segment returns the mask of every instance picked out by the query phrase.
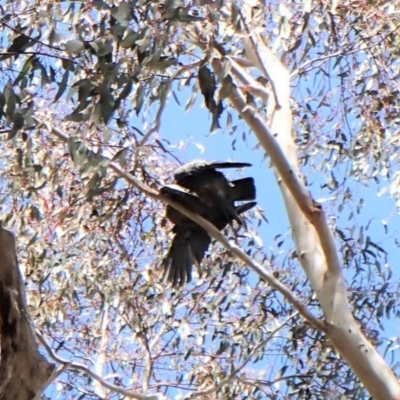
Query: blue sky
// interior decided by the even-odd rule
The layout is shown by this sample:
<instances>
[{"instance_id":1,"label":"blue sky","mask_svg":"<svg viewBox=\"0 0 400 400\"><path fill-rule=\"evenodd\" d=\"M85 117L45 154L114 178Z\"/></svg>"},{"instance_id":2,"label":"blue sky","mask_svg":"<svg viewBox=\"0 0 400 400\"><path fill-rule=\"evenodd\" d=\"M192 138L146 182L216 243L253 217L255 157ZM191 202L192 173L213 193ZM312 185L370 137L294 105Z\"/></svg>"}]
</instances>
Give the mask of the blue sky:
<instances>
[{"instance_id":1,"label":"blue sky","mask_svg":"<svg viewBox=\"0 0 400 400\"><path fill-rule=\"evenodd\" d=\"M181 141L186 143L184 150L176 149L175 154L183 163L196 158L202 158L212 160L224 160L231 159L236 161L251 162L253 166L244 170L242 174L254 177L256 183L258 204L264 211L269 221L268 229L263 228L262 235L266 240L272 240L275 235L288 228L288 221L279 189L272 170L264 158L263 148L253 149L258 142L242 121L238 122L239 127L232 136L222 130L212 134L208 133L211 122L211 117L206 108L202 105L203 101L200 95L197 100L191 111L187 113L170 98L165 112L162 119L161 129L159 137L167 139L173 143ZM351 186L355 197L362 197L365 202L360 214L354 216L358 224L364 224L370 219L374 220L369 229L369 235L377 241L382 241L383 247L387 241L388 236L397 235L400 224L400 217L393 198L389 197L387 193L380 197L376 196L381 187L371 180L369 187L361 183L352 182ZM308 176L311 192L314 199L322 203L328 215L335 212L329 202L330 194L319 186L324 177L315 175L312 179ZM392 247L388 249L390 259L395 266L400 254L398 247ZM382 220L388 221L388 232L386 235ZM221 118L221 125L224 126L226 117L225 112ZM241 138L242 132L246 132L246 143ZM234 151L231 145L232 141L236 138ZM199 148L196 144L204 145L204 152ZM345 210L342 217L347 217L349 211Z\"/></svg>"},{"instance_id":2,"label":"blue sky","mask_svg":"<svg viewBox=\"0 0 400 400\"><path fill-rule=\"evenodd\" d=\"M222 130L210 135L211 116L203 105L203 100L200 94L189 113L185 113L184 108L186 93L181 93L179 97L182 107L177 104L174 99L170 96L162 121L160 133L160 138L168 139L172 143L183 141L186 145L183 150L177 149L175 154L181 162L186 162L196 158L202 158L210 160L224 160L231 159L236 161L251 162L253 166L242 171L244 176L250 176L254 177L257 190L257 201L267 217L269 224L263 223L260 227L259 234L264 244L264 249L275 248L274 237L278 234L287 234L289 230L289 224L281 195L272 170L264 158L263 148L254 149L257 142L254 136L242 121L238 121L233 110L233 123L239 126L232 136ZM369 223L368 228L363 235L370 236L372 241L383 247L388 253L388 262L393 271L395 278L400 278L398 266L400 258L400 250L395 244L395 238L399 237L400 217L394 201L387 193L380 197L376 196L382 186L371 180L368 185L352 181L349 184L355 199L364 198L364 204L360 212L356 211L357 200L348 208L339 213L337 204L333 204L329 200L331 196L327 190L320 187L323 180L322 174L315 173L315 177L308 177L311 192L314 199L322 203L327 215L335 218L339 229L348 231L349 227L355 224L360 227ZM385 336L398 338L400 325L398 319L385 320ZM394 350L394 354L389 353L386 358L390 362L394 359L400 361L398 350ZM226 112L221 117L221 126L225 127L226 117ZM354 271L344 271L347 279L353 276ZM246 132L246 140L242 141L242 132ZM385 232L383 221L387 221L387 232ZM236 138L234 151L231 145L232 141ZM380 349L382 354L387 345ZM351 221L348 219L352 211ZM203 145L204 152L200 151ZM358 237L356 232L353 237ZM200 148L195 144L201 144Z\"/></svg>"},{"instance_id":3,"label":"blue sky","mask_svg":"<svg viewBox=\"0 0 400 400\"><path fill-rule=\"evenodd\" d=\"M186 162L196 158L202 158L210 160L232 160L253 163L252 167L243 170L243 176L250 176L254 177L257 190L257 202L264 212L268 220L268 224L264 223L260 226L259 234L264 244L264 250L269 253L278 250L273 238L279 234L289 235L289 224L281 195L272 170L268 165L269 163L264 157L264 152L262 148L255 148L257 142L253 135L242 121L238 121L232 109L233 123L238 125L237 130L231 136L223 130L210 134L211 117L208 111L203 105L203 100L200 94L189 112L185 112L184 106L191 93L189 89L185 89L178 94L182 106L178 105L172 96L168 99L166 108L162 117L160 131L157 138L169 140L171 144L184 143L183 148L170 148L181 162ZM371 185L367 186L354 182L350 184L355 196L364 198L365 204L359 215L355 211L353 217L359 226L364 225L372 219L367 233L371 239L386 249L389 253L388 260L394 271L400 258L399 249L394 244L393 238L397 236L400 219L393 200L386 194L378 199L377 194L380 187L371 180ZM328 189L321 189L322 176L315 174L312 178L308 176L311 191L315 200L322 202L328 216L336 215L338 227L344 230L349 226L354 225L353 221L348 221L348 217L351 210L346 208L339 215L336 204L330 203ZM399 325L397 319L385 320L384 328L386 337L399 337ZM400 360L398 350L387 353L386 358L390 363ZM137 117L131 122L141 128L141 122ZM388 233L386 233L382 222L384 218L388 223ZM225 126L226 120L226 112L221 118L221 126ZM379 349L383 355L386 344ZM350 271L345 273L346 277L353 275ZM244 131L246 135L246 140L241 139ZM234 150L231 145L236 138ZM233 171L231 176L236 176L237 172ZM53 393L51 386L47 393ZM281 365L276 365L277 371ZM395 272L398 279L399 274Z\"/></svg>"}]
</instances>

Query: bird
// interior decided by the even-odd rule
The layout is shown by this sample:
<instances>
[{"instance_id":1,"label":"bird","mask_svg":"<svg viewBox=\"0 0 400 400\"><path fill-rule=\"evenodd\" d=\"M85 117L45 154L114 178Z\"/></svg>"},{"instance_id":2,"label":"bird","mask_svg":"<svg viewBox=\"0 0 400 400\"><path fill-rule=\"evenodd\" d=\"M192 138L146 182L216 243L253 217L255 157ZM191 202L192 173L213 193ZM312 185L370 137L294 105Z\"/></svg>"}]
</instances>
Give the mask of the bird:
<instances>
[{"instance_id":1,"label":"bird","mask_svg":"<svg viewBox=\"0 0 400 400\"><path fill-rule=\"evenodd\" d=\"M160 192L171 199L215 225L218 230L222 230L234 220L243 225L240 215L254 207L257 203L253 201L239 205L235 205L235 201L255 200L256 193L253 178L247 178L229 182L223 174L215 169L246 167L252 165L247 163L219 162L210 162L202 160L195 160L184 165L176 170L174 176L177 185L170 185L162 187ZM201 262L211 242L209 234L199 225L172 207L167 204L166 211L166 216L174 225L173 231L175 235L168 252L161 263L164 271L163 281L167 280L173 287L180 287L191 281L192 264L197 266L201 276Z\"/></svg>"},{"instance_id":2,"label":"bird","mask_svg":"<svg viewBox=\"0 0 400 400\"><path fill-rule=\"evenodd\" d=\"M246 178L235 180L230 182L218 169L237 168L249 167L252 164L237 162L213 162L202 160L194 160L176 169L174 174L174 178L177 184L198 195L203 202L211 207L215 207L230 220L236 220L240 226L242 222L234 208L234 202L239 201L254 200L256 195L253 178Z\"/></svg>"}]
</instances>

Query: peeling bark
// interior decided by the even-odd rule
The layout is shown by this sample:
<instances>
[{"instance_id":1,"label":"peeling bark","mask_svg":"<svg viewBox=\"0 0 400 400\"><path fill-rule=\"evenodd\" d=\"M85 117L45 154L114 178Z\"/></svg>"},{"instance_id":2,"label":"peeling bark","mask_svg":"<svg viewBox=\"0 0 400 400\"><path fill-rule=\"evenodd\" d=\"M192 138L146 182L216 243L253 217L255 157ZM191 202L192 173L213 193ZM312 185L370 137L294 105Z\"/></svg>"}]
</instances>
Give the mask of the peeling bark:
<instances>
[{"instance_id":1,"label":"peeling bark","mask_svg":"<svg viewBox=\"0 0 400 400\"><path fill-rule=\"evenodd\" d=\"M28 312L24 285L17 261L15 239L12 233L0 227L0 323L1 345L0 380L0 400L30 400L40 397L55 369L55 365L47 361L39 352L34 329Z\"/></svg>"}]
</instances>

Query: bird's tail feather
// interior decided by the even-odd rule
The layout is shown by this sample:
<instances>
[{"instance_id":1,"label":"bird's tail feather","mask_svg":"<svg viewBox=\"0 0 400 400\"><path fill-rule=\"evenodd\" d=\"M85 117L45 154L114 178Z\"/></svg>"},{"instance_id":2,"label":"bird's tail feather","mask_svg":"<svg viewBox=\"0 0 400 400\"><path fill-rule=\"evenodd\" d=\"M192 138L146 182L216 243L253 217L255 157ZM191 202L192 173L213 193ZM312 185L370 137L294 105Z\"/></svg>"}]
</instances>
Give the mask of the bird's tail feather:
<instances>
[{"instance_id":1,"label":"bird's tail feather","mask_svg":"<svg viewBox=\"0 0 400 400\"><path fill-rule=\"evenodd\" d=\"M253 164L241 162L220 162L216 161L218 162L213 162L208 164L206 167L206 168L211 169L218 169L237 168L249 167Z\"/></svg>"},{"instance_id":2,"label":"bird's tail feather","mask_svg":"<svg viewBox=\"0 0 400 400\"><path fill-rule=\"evenodd\" d=\"M234 201L254 200L256 196L256 189L254 183L254 179L250 177L248 178L239 179L231 182L232 186L232 197Z\"/></svg>"},{"instance_id":3,"label":"bird's tail feather","mask_svg":"<svg viewBox=\"0 0 400 400\"><path fill-rule=\"evenodd\" d=\"M235 207L236 211L237 214L239 215L249 210L254 207L257 203L258 202L249 202Z\"/></svg>"}]
</instances>

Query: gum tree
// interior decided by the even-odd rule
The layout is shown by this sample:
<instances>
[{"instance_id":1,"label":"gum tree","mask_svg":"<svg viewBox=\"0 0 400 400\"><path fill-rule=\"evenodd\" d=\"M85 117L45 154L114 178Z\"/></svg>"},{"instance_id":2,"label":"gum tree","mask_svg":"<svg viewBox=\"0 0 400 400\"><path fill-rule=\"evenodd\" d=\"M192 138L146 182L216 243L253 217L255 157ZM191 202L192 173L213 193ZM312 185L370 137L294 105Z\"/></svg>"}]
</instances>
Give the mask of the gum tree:
<instances>
[{"instance_id":1,"label":"gum tree","mask_svg":"<svg viewBox=\"0 0 400 400\"><path fill-rule=\"evenodd\" d=\"M3 175L0 182L3 226L16 234L18 263L24 278L27 303L36 331L17 315L27 315L16 263L10 263L1 275L2 339L1 381L18 388L18 377L7 356L16 348L3 346L6 336L17 342L16 330L6 330L10 321L24 324L34 355L39 342L49 362L40 357L43 369L38 368L34 389L20 387L21 400L43 390L49 398L194 398L369 398L400 398L400 390L396 377L396 359L389 367L375 348L391 345L384 326L397 313L398 278L392 273L385 248L368 233L369 225L349 216L361 212L366 200L357 188L360 183L379 188L380 195L398 197L397 65L398 17L397 3L271 2L113 2L87 2L11 3L3 6L0 101ZM274 227L276 242L264 246L258 233L264 224L263 203L248 219L246 229L229 228L222 234L205 221L157 193L182 158L182 151L164 137L163 119L174 102L182 106L182 112L196 113L196 98L202 98L211 120L203 129L223 136L227 147L234 142L256 137L255 155L268 157L264 173L273 168L290 222L291 238L282 226ZM172 237L163 214L166 201L205 227L216 240L204 264L209 274L177 292L162 284L159 263ZM317 190L330 200L321 204L313 199ZM5 260L13 253L5 232Z\"/></svg>"}]
</instances>

